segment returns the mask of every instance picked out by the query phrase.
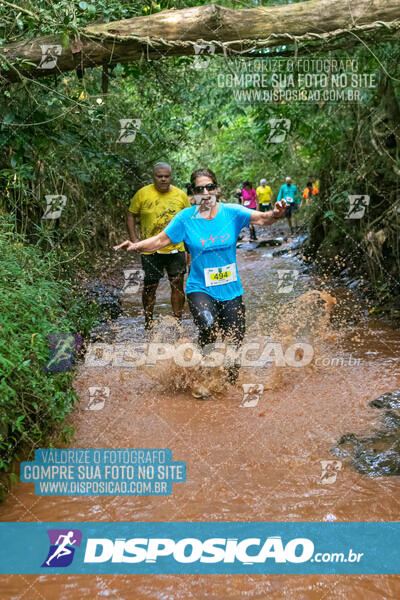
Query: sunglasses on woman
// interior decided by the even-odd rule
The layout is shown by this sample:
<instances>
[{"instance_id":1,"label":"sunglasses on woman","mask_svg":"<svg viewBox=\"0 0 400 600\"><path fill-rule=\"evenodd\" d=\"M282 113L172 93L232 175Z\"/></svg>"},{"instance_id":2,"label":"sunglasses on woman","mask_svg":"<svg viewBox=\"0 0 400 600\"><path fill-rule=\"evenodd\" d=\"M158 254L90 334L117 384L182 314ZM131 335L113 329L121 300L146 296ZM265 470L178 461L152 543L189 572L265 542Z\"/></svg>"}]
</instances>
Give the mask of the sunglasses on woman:
<instances>
[{"instance_id":1,"label":"sunglasses on woman","mask_svg":"<svg viewBox=\"0 0 400 600\"><path fill-rule=\"evenodd\" d=\"M207 190L208 192L216 190L218 186L216 184L212 183L201 186L194 186L193 190L195 194L199 194L204 192L204 190Z\"/></svg>"}]
</instances>

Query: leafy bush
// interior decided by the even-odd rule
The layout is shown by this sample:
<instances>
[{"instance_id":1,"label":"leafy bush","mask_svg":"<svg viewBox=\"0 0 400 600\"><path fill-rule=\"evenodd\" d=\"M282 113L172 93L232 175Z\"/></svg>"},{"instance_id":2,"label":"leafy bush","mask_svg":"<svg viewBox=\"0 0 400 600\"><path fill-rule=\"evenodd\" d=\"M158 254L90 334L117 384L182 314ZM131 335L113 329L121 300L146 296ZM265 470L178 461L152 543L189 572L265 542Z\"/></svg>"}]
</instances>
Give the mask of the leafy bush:
<instances>
[{"instance_id":1,"label":"leafy bush","mask_svg":"<svg viewBox=\"0 0 400 600\"><path fill-rule=\"evenodd\" d=\"M97 306L85 305L84 300L73 292L71 283L67 281L57 281L55 277L57 254L44 255L38 247L24 245L24 238L14 232L12 225L4 217L0 217L0 304L2 308L0 318L0 470L6 469L22 446L31 449L41 443L57 424L61 424L78 398L71 386L73 371L49 373L42 370L49 358L49 344L47 335L53 333L79 333L84 336L92 326L97 314Z\"/></svg>"}]
</instances>

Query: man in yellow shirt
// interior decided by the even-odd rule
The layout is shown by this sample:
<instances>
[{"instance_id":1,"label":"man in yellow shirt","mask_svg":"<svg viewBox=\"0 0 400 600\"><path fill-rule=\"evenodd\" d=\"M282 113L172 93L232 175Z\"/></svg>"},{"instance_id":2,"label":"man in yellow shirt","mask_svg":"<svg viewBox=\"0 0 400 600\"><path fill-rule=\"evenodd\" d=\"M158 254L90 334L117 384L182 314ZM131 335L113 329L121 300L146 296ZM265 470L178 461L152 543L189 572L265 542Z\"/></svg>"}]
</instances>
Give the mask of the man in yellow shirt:
<instances>
[{"instance_id":1,"label":"man in yellow shirt","mask_svg":"<svg viewBox=\"0 0 400 600\"><path fill-rule=\"evenodd\" d=\"M260 211L264 212L272 209L272 197L273 195L271 187L266 185L267 183L266 179L260 179L260 186L256 190L257 195L259 202L259 207Z\"/></svg>"},{"instance_id":2,"label":"man in yellow shirt","mask_svg":"<svg viewBox=\"0 0 400 600\"><path fill-rule=\"evenodd\" d=\"M141 238L146 239L162 232L175 215L181 210L190 206L186 193L171 184L172 173L169 164L160 162L155 165L153 171L153 183L142 188L132 197L128 213L127 222L130 240L135 243L139 241L136 229L139 221ZM171 302L173 314L179 321L182 317L183 308L185 298L183 284L186 271L186 257L184 244L171 244L154 254L141 254L142 266L144 273L144 284L142 298L145 317L145 328L150 328L152 324L157 287L166 270L171 286Z\"/></svg>"}]
</instances>

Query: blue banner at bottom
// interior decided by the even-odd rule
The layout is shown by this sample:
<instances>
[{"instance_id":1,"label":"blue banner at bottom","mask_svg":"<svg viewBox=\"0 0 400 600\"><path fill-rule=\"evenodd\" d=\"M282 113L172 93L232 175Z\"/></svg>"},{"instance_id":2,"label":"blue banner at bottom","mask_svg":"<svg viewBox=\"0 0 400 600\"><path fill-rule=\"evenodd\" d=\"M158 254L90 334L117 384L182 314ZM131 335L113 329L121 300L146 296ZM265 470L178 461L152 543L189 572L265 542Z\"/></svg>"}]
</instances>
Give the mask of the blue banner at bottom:
<instances>
[{"instance_id":1,"label":"blue banner at bottom","mask_svg":"<svg viewBox=\"0 0 400 600\"><path fill-rule=\"evenodd\" d=\"M200 523L181 522L169 523L36 523L1 523L0 574L7 574L262 574L400 574L400 523L299 523L216 522Z\"/></svg>"}]
</instances>

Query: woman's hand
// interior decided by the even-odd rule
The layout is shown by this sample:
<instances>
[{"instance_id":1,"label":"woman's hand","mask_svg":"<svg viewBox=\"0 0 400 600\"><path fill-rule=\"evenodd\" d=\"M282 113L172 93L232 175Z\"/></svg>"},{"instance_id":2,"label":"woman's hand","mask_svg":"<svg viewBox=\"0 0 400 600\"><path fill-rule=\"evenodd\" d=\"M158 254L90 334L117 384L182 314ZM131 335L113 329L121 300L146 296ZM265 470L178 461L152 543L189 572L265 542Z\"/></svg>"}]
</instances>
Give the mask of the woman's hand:
<instances>
[{"instance_id":1,"label":"woman's hand","mask_svg":"<svg viewBox=\"0 0 400 600\"><path fill-rule=\"evenodd\" d=\"M138 246L140 242L132 242L129 240L125 240L125 241L118 245L113 247L113 248L116 252L125 247L127 251L132 251L139 252Z\"/></svg>"},{"instance_id":2,"label":"woman's hand","mask_svg":"<svg viewBox=\"0 0 400 600\"><path fill-rule=\"evenodd\" d=\"M280 200L282 201L277 202L272 212L275 219L277 219L281 218L285 215L286 207L287 209L287 204L285 200Z\"/></svg>"}]
</instances>

